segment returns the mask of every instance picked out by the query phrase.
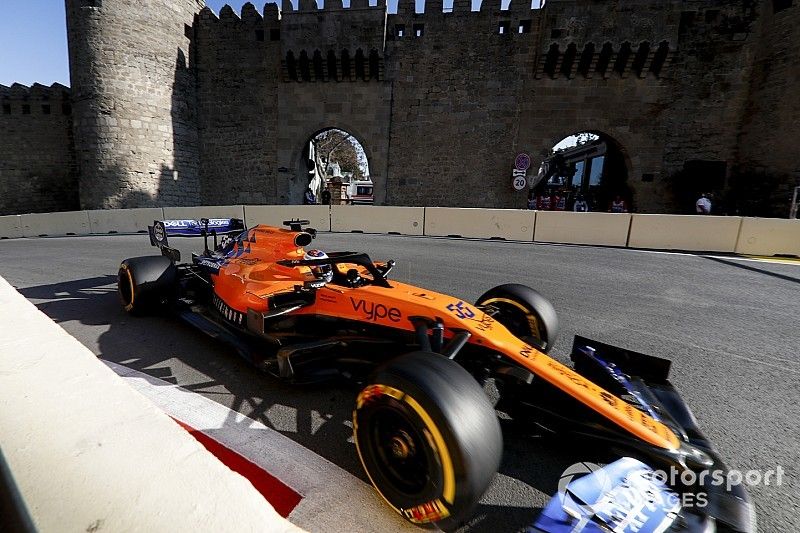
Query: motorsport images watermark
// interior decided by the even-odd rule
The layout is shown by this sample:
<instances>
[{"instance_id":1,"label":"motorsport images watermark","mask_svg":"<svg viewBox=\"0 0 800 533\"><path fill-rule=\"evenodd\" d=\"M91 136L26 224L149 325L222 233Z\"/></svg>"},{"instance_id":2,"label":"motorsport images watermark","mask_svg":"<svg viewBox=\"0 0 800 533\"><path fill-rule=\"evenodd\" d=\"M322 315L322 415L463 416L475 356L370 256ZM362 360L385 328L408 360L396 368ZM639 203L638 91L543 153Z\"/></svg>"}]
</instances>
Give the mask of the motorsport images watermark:
<instances>
[{"instance_id":1,"label":"motorsport images watermark","mask_svg":"<svg viewBox=\"0 0 800 533\"><path fill-rule=\"evenodd\" d=\"M708 503L707 493L697 489L710 486L724 486L726 491L730 491L733 487L743 484L750 486L779 486L783 484L785 471L779 464L775 469L760 470L754 469L745 471L733 469L727 471L716 469L708 469L697 472L670 467L669 471L661 470L653 470L648 477L676 490L680 491L681 486L691 490L680 495L681 505L685 507L705 507ZM598 471L602 474L601 469L605 466L590 462L580 462L570 466L563 472L558 485L559 495L567 494L567 486L575 479ZM611 480L608 476L600 475L597 481L600 494L610 491L614 488Z\"/></svg>"}]
</instances>

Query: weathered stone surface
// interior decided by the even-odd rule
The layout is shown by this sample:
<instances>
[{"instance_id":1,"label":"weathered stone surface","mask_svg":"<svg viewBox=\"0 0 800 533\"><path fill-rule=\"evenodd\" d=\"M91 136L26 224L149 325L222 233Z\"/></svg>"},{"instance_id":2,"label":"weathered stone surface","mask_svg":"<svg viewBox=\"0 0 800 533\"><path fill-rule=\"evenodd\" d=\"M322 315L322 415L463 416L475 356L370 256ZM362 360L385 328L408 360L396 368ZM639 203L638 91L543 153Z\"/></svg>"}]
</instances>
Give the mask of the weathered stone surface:
<instances>
[{"instance_id":1,"label":"weathered stone surface","mask_svg":"<svg viewBox=\"0 0 800 533\"><path fill-rule=\"evenodd\" d=\"M83 208L138 207L172 205L197 205L201 201L198 163L195 76L189 30L196 15L204 6L202 0L182 0L167 2L142 2L131 0L104 0L91 7L89 2L71 0L66 3L74 118L75 143L80 177L80 199Z\"/></svg>"},{"instance_id":2,"label":"weathered stone surface","mask_svg":"<svg viewBox=\"0 0 800 533\"><path fill-rule=\"evenodd\" d=\"M604 132L620 150L635 205L640 212L679 211L672 198L671 180L694 161L721 165L723 188L747 179L770 183L776 205L788 202L788 191L800 178L795 146L800 123L800 6L774 12L773 2L724 3L710 0L638 0L620 1L553 0L537 11L523 1L512 1L509 10L501 10L499 0L484 0L479 12L470 12L470 2L455 0L452 12L443 13L441 2L429 2L425 13L414 14L414 2L400 0L397 14L387 14L384 1L375 7L353 0L348 10L333 0L317 11L315 0L303 0L297 12L284 0L279 18L276 4L266 5L263 19L250 3L238 14L226 7L217 18L200 0L153 2L106 0L92 8L85 0L67 0L72 84L74 153L55 113L22 136L53 145L52 161L77 159L82 207L299 202L307 175L302 150L312 134L333 127L350 131L367 150L377 201L391 204L523 208L526 194L513 191L510 177L516 153L530 153L533 171L557 140L580 131ZM6 155L0 184L12 197L23 174L6 170L35 164L20 154L14 135L3 135L0 148ZM0 116L3 133L24 127L26 115ZM2 98L21 99L25 90L2 87ZM22 205L25 201L10 197L3 205Z\"/></svg>"},{"instance_id":3,"label":"weathered stone surface","mask_svg":"<svg viewBox=\"0 0 800 533\"><path fill-rule=\"evenodd\" d=\"M78 209L78 184L72 139L72 119L69 89L59 84L48 87L36 84L30 88L15 83L11 88L0 85L0 186L0 215L73 210Z\"/></svg>"}]
</instances>

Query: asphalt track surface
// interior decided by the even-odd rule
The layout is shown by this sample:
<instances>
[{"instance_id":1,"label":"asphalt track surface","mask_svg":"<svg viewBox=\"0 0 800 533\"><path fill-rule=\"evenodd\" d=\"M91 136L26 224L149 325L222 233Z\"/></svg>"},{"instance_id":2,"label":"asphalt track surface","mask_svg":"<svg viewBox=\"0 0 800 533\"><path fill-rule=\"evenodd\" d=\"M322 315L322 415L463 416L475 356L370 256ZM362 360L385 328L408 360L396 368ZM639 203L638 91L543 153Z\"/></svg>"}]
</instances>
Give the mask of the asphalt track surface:
<instances>
[{"instance_id":1,"label":"asphalt track surface","mask_svg":"<svg viewBox=\"0 0 800 533\"><path fill-rule=\"evenodd\" d=\"M672 379L694 412L701 426L732 469L783 470L782 486L753 486L749 489L757 510L760 531L793 531L800 522L798 467L800 460L800 263L780 264L712 256L653 253L620 249L475 240L321 233L314 246L327 250L364 250L375 259L398 259L392 277L472 301L490 287L513 281L530 285L549 297L560 314L561 337L552 354L565 363L574 333L673 360ZM291 387L253 370L225 347L171 318L130 318L120 308L115 290L115 276L121 258L154 254L145 235L0 240L0 274L55 321L99 356L182 386L264 423L364 480L352 441L350 418L356 390L339 386ZM466 531L516 531L528 526L552 493L564 468L580 460L593 461L595 452L577 444L558 446L529 430L504 422L505 453L499 473ZM185 239L178 244L186 255L201 241Z\"/></svg>"}]
</instances>

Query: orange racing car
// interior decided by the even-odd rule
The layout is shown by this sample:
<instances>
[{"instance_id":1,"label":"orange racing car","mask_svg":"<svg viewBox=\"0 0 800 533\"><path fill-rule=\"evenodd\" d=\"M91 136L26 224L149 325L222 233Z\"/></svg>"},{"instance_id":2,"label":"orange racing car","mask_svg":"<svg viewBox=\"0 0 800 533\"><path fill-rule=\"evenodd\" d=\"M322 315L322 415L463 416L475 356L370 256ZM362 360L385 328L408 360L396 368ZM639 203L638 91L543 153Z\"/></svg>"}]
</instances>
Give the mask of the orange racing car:
<instances>
[{"instance_id":1,"label":"orange racing car","mask_svg":"<svg viewBox=\"0 0 800 533\"><path fill-rule=\"evenodd\" d=\"M498 469L502 452L502 436L495 412L481 385L490 378L496 381L504 408L515 418L560 434L589 439L651 464L698 471L714 468L728 471L696 425L696 421L668 379L670 362L576 336L570 368L547 355L558 334L558 320L552 305L534 289L513 283L490 289L473 304L445 294L388 279L395 261L373 262L366 253L307 250L317 233L302 220L285 221L286 229L262 225L248 229L238 219L158 220L150 228L150 240L162 255L125 259L119 268L118 289L125 310L136 315L165 309L215 338L226 342L255 366L280 379L299 384L341 377L361 386L353 413L354 438L362 466L381 497L408 521L452 529L466 521ZM753 517L747 493L740 487L669 487L669 491L708 491L711 505L702 510L688 508L670 512L669 531L752 531ZM203 236L204 250L182 264L179 251L169 246L169 237ZM537 524L540 531L572 531L563 526Z\"/></svg>"}]
</instances>

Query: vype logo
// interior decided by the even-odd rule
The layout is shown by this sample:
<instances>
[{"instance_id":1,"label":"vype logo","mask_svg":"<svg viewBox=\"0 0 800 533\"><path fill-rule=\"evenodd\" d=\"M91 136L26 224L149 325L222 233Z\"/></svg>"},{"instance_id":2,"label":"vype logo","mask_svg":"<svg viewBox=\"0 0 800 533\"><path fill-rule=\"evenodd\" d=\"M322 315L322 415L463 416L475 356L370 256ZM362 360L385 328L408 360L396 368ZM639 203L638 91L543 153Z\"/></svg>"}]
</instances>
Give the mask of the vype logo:
<instances>
[{"instance_id":1,"label":"vype logo","mask_svg":"<svg viewBox=\"0 0 800 533\"><path fill-rule=\"evenodd\" d=\"M365 313L367 320L372 321L376 321L379 319L387 318L393 322L399 322L402 316L402 315L399 309L392 307L388 307L382 304L376 304L372 302L367 302L363 300L357 300L351 297L350 298L351 304L354 310Z\"/></svg>"}]
</instances>

